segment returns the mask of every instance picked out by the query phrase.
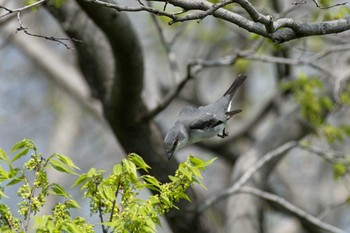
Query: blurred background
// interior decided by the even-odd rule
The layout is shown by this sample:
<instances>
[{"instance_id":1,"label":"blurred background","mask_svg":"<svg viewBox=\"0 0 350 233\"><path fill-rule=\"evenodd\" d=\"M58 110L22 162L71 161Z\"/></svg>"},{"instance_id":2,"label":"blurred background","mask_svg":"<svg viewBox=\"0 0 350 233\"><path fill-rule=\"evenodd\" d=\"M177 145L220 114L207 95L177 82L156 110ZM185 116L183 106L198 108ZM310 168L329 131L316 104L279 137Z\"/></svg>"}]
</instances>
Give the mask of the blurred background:
<instances>
[{"instance_id":1,"label":"blurred background","mask_svg":"<svg viewBox=\"0 0 350 233\"><path fill-rule=\"evenodd\" d=\"M187 22L168 26L166 19L161 17L155 20L149 13L129 13L129 17L141 41L145 63L144 100L150 109L155 108L176 84L185 77L188 63L195 61L223 61L232 57L238 57L231 65L205 66L198 69L194 79L188 82L177 98L163 111L155 119L164 134L172 125L182 107L190 105L197 106L211 103L221 96L239 73L246 73L250 77L234 99L235 108L240 108L244 111L229 122L228 130L230 137L224 140L217 138L198 144L189 146L177 152L175 157L180 161L184 161L189 153L205 159L218 157L214 164L205 171L203 181L209 190L197 189L203 197L209 197L231 185L233 169L238 158L271 132L279 119L299 104L293 93L282 88L283 84L302 77L314 78L321 81L327 89L331 89L332 97L337 96L350 76L349 67L350 55L349 32L339 34L302 38L282 44L275 44L267 39L251 34L231 24L209 17L199 22ZM1 19L0 24L0 97L0 147L9 152L14 143L24 138L33 139L44 157L56 152L69 156L85 172L94 167L108 171L129 152L123 150L102 115L101 104L93 97L78 68L73 44L66 42L70 49L59 43L30 36L15 30L19 27L16 17ZM290 151L271 173L267 181L267 191L281 196L315 216L350 233L350 218L349 203L350 181L347 172L335 180L334 160L325 161L324 156L318 156L307 150L298 148ZM252 1L261 12L296 18L301 21L316 21L341 17L349 11L347 5L323 10L310 3L295 6L288 2L270 1ZM264 232L285 233L323 232L304 222L299 217L272 203L264 201ZM42 35L67 38L57 21L43 8L23 12L22 22L31 32ZM329 152L337 158L348 159L349 141L347 136L331 141L323 134L306 134L303 140L325 152ZM327 115L326 122L333 126L349 124L349 107L340 104ZM210 214L216 225L217 232L224 232L226 202L219 202L210 209ZM69 188L72 182L54 173L51 178ZM0 5L15 7L17 3L1 0ZM164 222L158 232L171 232ZM170 45L170 54L165 48L162 35Z\"/></svg>"}]
</instances>

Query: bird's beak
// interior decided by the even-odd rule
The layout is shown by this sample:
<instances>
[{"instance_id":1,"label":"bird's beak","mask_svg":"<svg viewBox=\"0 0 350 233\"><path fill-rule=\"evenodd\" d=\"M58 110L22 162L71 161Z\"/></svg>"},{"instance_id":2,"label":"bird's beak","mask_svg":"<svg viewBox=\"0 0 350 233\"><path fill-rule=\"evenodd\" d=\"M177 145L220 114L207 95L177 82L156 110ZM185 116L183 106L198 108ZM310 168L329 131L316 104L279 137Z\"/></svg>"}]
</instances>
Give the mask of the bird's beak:
<instances>
[{"instance_id":1,"label":"bird's beak","mask_svg":"<svg viewBox=\"0 0 350 233\"><path fill-rule=\"evenodd\" d=\"M168 158L168 160L170 160L174 153L174 151L169 151L171 152L167 152Z\"/></svg>"}]
</instances>

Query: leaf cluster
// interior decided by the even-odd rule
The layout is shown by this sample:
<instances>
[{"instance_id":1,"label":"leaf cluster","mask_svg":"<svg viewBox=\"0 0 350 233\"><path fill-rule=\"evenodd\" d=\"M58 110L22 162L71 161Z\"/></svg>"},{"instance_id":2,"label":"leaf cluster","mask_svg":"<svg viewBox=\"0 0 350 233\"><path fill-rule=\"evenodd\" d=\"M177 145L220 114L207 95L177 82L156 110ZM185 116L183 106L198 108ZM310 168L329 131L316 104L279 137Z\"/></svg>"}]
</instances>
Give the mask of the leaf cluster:
<instances>
[{"instance_id":1,"label":"leaf cluster","mask_svg":"<svg viewBox=\"0 0 350 233\"><path fill-rule=\"evenodd\" d=\"M343 140L346 136L350 136L350 125L344 124L337 126L332 125L326 122L326 113L331 111L335 109L335 104L333 100L324 94L324 84L318 79L314 78L310 78L303 74L297 79L284 84L283 87L286 90L290 90L293 92L294 96L300 107L300 112L302 117L314 128L316 132L325 137L329 143L333 143L339 140ZM342 101L341 104L350 104L350 94L349 89L341 94L340 99Z\"/></svg>"},{"instance_id":2,"label":"leaf cluster","mask_svg":"<svg viewBox=\"0 0 350 233\"><path fill-rule=\"evenodd\" d=\"M197 183L204 187L200 181L202 171L215 160L203 161L190 155L186 161L180 164L174 176L169 176L170 182L163 184L151 175L139 175L137 171L142 170L147 173L151 169L139 155L132 153L119 163L115 165L110 175L104 179L104 171L92 168L86 173L79 175L75 172L79 169L69 157L54 153L46 159L38 152L37 148L31 140L23 139L14 145L8 156L4 150L0 149L0 199L9 197L4 193L9 186L18 186L17 196L21 199L17 206L17 217L6 204L0 204L0 232L27 232L32 218L36 232L42 233L55 232L77 232L89 233L94 232L94 225L89 223L82 217L71 217L71 210L80 208L78 203L59 184L50 182L47 175L48 169L52 168L69 176L78 176L72 187L80 185L85 197L90 200L90 215L98 214L100 218L103 232L156 232L156 225L160 225L159 217L173 208L177 208L175 204L182 199L190 200L185 192L192 184ZM55 195L61 197L62 201L55 204L50 214L40 216L39 212L46 202L49 195ZM148 196L144 201L139 194L144 189L156 190L156 194ZM30 154L25 162L20 162Z\"/></svg>"},{"instance_id":3,"label":"leaf cluster","mask_svg":"<svg viewBox=\"0 0 350 233\"><path fill-rule=\"evenodd\" d=\"M150 168L141 157L132 153L119 164L115 165L112 172L107 178L103 178L102 171L98 171L93 168L86 173L81 175L74 184L74 186L81 184L84 191L84 196L90 199L90 203L91 213L102 213L108 217L108 221L103 221L104 228L104 232L108 232L111 227L111 232L156 232L156 225L160 225L159 216L163 215L172 208L177 208L175 203L182 199L190 200L185 192L193 183L197 183L203 186L199 179L202 171L215 160L203 161L190 155L186 162L180 164L174 176L169 177L171 182L162 184L154 177L150 175L138 175L138 170L142 170L147 173ZM140 198L139 193L145 188L153 190L158 194L148 196L147 200Z\"/></svg>"},{"instance_id":4,"label":"leaf cluster","mask_svg":"<svg viewBox=\"0 0 350 233\"><path fill-rule=\"evenodd\" d=\"M7 205L0 204L0 232L27 232L31 217L37 214L44 205L49 195L55 195L63 197L66 200L62 203L57 203L52 210L52 215L45 215L35 218L35 227L37 232L92 232L93 225L85 223L85 220L79 217L72 218L68 209L79 208L78 203L72 199L60 185L55 183L50 183L47 176L47 170L51 167L56 170L68 174L76 174L74 170L78 169L74 164L71 159L60 154L54 154L45 160L37 150L37 148L31 140L23 139L15 144L8 156L4 150L0 149L0 191L0 198L9 198L5 194L5 188L15 185L19 185L17 195L21 200L17 205L17 211L20 217L16 218ZM32 152L28 160L20 166L15 165L20 162L22 157L26 156L29 152Z\"/></svg>"}]
</instances>

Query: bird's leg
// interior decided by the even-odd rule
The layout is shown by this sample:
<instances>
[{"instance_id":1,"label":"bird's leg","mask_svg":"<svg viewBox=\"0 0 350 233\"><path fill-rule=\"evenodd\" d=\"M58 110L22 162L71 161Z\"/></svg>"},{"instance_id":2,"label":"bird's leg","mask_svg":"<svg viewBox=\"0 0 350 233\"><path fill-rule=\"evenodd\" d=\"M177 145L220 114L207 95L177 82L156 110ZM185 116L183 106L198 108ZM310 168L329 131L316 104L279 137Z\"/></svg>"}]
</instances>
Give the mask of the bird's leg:
<instances>
[{"instance_id":1,"label":"bird's leg","mask_svg":"<svg viewBox=\"0 0 350 233\"><path fill-rule=\"evenodd\" d=\"M225 128L224 128L221 135L219 134L216 135L221 138L225 138L229 136L228 134L229 133L225 131Z\"/></svg>"}]
</instances>

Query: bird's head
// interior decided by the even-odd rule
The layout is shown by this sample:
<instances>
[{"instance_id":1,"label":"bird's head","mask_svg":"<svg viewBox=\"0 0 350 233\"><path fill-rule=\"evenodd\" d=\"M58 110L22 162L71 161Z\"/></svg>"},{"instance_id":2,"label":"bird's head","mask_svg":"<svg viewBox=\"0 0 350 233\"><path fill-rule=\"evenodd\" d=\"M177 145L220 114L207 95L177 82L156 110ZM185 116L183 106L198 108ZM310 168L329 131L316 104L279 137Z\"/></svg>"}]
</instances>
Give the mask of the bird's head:
<instances>
[{"instance_id":1,"label":"bird's head","mask_svg":"<svg viewBox=\"0 0 350 233\"><path fill-rule=\"evenodd\" d=\"M175 124L168 132L165 137L164 142L165 148L169 159L171 158L176 150L181 148L185 146L188 140L188 136L184 130L182 126Z\"/></svg>"}]
</instances>

